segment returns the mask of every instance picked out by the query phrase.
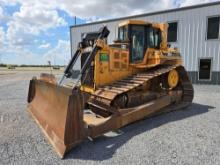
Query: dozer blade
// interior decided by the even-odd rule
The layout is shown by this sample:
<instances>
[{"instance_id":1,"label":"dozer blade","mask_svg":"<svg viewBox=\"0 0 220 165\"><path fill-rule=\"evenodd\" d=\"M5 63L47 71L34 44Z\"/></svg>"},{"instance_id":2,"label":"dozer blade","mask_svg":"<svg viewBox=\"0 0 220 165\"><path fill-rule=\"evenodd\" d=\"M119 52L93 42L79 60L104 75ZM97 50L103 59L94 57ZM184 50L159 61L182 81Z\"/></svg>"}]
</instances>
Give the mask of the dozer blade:
<instances>
[{"instance_id":1,"label":"dozer blade","mask_svg":"<svg viewBox=\"0 0 220 165\"><path fill-rule=\"evenodd\" d=\"M85 137L85 133L83 121L83 96L79 89L75 89L73 90L65 87L56 85L57 84L47 82L42 80L32 79L30 82L28 97L28 110L37 123L40 127L47 138L61 158L63 158L64 154L75 145L81 142Z\"/></svg>"}]
</instances>

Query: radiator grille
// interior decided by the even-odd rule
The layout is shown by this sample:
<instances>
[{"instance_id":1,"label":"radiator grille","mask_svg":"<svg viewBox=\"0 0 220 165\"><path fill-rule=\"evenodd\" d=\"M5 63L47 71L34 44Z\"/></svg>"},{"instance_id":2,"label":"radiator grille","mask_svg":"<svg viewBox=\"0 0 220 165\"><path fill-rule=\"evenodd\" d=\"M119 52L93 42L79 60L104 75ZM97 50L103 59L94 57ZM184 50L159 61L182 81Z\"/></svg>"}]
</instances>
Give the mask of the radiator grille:
<instances>
[{"instance_id":1,"label":"radiator grille","mask_svg":"<svg viewBox=\"0 0 220 165\"><path fill-rule=\"evenodd\" d=\"M128 57L129 55L127 51L116 50L112 50L111 54L110 58L111 56L111 69L114 70L126 70L128 67L128 60L129 62Z\"/></svg>"}]
</instances>

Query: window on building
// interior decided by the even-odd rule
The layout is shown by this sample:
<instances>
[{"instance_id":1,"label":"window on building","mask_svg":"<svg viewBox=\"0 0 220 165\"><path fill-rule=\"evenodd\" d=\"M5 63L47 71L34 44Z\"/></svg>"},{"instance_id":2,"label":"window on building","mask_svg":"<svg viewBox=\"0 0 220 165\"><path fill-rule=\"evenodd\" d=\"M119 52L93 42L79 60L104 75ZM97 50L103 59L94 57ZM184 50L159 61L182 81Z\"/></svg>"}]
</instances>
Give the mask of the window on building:
<instances>
[{"instance_id":1,"label":"window on building","mask_svg":"<svg viewBox=\"0 0 220 165\"><path fill-rule=\"evenodd\" d=\"M169 24L168 31L168 42L177 42L177 37L178 33L177 35L178 27L178 23L177 22L173 22L171 23L167 23Z\"/></svg>"},{"instance_id":2,"label":"window on building","mask_svg":"<svg viewBox=\"0 0 220 165\"><path fill-rule=\"evenodd\" d=\"M199 70L199 80L210 80L211 78L211 59L200 59Z\"/></svg>"},{"instance_id":3,"label":"window on building","mask_svg":"<svg viewBox=\"0 0 220 165\"><path fill-rule=\"evenodd\" d=\"M212 17L208 18L207 27L207 39L218 39L219 37L219 30L220 18L219 16L217 17Z\"/></svg>"}]
</instances>

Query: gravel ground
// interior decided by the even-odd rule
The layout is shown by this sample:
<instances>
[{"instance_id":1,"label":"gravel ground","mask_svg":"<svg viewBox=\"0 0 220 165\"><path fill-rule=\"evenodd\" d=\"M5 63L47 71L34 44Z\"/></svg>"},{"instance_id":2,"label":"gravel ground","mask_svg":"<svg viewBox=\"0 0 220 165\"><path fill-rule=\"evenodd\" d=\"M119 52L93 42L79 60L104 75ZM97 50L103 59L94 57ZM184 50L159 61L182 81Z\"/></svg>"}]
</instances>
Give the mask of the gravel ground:
<instances>
[{"instance_id":1,"label":"gravel ground","mask_svg":"<svg viewBox=\"0 0 220 165\"><path fill-rule=\"evenodd\" d=\"M143 120L123 128L119 133L109 133L93 141L87 140L75 148L68 154L64 160L61 160L44 138L40 130L30 117L26 110L26 101L29 79L38 72L20 72L11 74L0 74L0 164L91 164L183 164L204 164L209 165L220 164L220 90L220 86L216 86L194 85L195 91L195 96L193 104L186 109L161 115L153 118Z\"/></svg>"}]
</instances>

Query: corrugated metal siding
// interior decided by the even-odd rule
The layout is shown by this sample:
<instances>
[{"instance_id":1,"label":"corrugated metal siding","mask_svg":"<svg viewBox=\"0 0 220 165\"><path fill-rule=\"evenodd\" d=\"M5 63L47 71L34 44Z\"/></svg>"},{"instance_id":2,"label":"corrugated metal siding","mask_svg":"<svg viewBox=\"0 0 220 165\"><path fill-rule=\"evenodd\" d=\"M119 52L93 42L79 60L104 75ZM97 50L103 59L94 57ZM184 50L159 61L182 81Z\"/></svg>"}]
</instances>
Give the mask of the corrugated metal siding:
<instances>
[{"instance_id":1,"label":"corrugated metal siding","mask_svg":"<svg viewBox=\"0 0 220 165\"><path fill-rule=\"evenodd\" d=\"M220 15L220 5L218 5L192 9L172 12L147 16L137 17L132 19L139 19L152 22L169 22L178 21L178 41L175 43L171 43L172 46L176 46L179 48L184 60L184 65L188 71L198 71L198 63L199 65L198 58L213 58L212 71L220 71L220 40L206 40L206 35L207 17L212 16ZM93 25L88 25L77 27L71 27L72 47L72 51L75 51L77 44L81 39L81 33L85 32L96 31L104 24L95 24ZM106 22L107 27L109 28L111 32L108 38L108 43L112 43L115 38L117 38L117 27L121 20L119 21Z\"/></svg>"}]
</instances>

